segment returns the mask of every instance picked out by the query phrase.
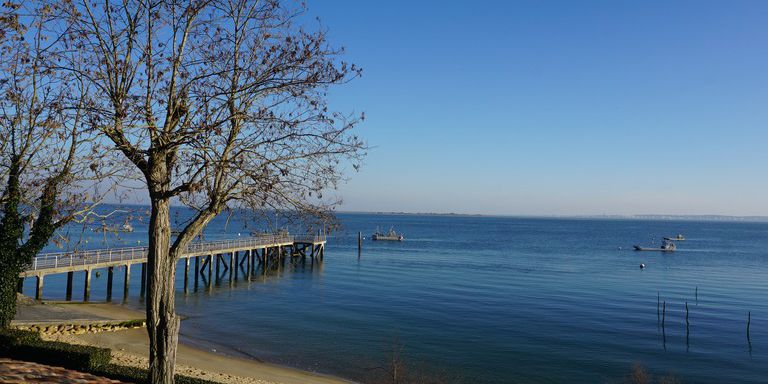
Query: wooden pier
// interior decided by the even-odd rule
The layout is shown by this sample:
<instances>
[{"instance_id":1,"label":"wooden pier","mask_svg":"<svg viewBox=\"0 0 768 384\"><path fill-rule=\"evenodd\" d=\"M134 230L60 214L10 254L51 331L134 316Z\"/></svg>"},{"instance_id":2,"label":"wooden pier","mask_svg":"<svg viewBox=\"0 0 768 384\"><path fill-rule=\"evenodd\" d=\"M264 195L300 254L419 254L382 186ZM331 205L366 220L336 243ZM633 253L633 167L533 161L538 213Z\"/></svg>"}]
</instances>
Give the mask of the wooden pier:
<instances>
[{"instance_id":1,"label":"wooden pier","mask_svg":"<svg viewBox=\"0 0 768 384\"><path fill-rule=\"evenodd\" d=\"M190 263L194 258L194 277L196 282L198 274L207 275L210 283L215 263L217 277L222 266L225 272L231 268L245 265L246 270L250 271L258 264L269 265L273 260L281 261L288 257L323 259L326 237L322 235L265 234L243 239L191 243L180 257L185 262L184 273L184 288L188 286ZM145 293L146 281L147 246L125 248L101 249L41 254L35 257L29 269L20 274L19 285L19 293L23 287L24 278L36 278L35 298L40 300L42 296L44 279L46 275L67 273L66 299L71 301L74 272L84 272L84 301L89 301L92 270L107 268L107 301L111 300L115 267L123 267L124 279L123 296L128 297L131 266L135 264L141 264L141 295Z\"/></svg>"}]
</instances>

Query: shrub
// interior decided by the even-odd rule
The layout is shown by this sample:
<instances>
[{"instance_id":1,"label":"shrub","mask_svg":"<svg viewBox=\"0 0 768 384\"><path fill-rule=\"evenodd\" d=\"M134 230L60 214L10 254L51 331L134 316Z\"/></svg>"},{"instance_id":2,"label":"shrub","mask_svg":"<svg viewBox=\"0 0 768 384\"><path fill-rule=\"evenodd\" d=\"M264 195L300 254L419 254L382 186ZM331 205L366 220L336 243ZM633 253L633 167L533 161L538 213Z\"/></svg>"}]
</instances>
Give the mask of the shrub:
<instances>
[{"instance_id":1,"label":"shrub","mask_svg":"<svg viewBox=\"0 0 768 384\"><path fill-rule=\"evenodd\" d=\"M0 356L66 368L86 372L116 380L141 384L151 384L147 381L148 370L139 368L122 366L110 363L111 353L109 349L42 340L38 332L13 329L1 329L0 334ZM175 384L216 384L211 381L184 376L176 375Z\"/></svg>"},{"instance_id":2,"label":"shrub","mask_svg":"<svg viewBox=\"0 0 768 384\"><path fill-rule=\"evenodd\" d=\"M108 364L111 358L111 353L109 349L70 344L61 342L47 341L41 340L39 334L30 331L4 330L0 332L0 353L12 358L84 371L89 371Z\"/></svg>"},{"instance_id":3,"label":"shrub","mask_svg":"<svg viewBox=\"0 0 768 384\"><path fill-rule=\"evenodd\" d=\"M0 351L4 352L13 346L19 343L27 343L40 342L41 340L39 333L30 331L25 331L14 329L0 329Z\"/></svg>"}]
</instances>

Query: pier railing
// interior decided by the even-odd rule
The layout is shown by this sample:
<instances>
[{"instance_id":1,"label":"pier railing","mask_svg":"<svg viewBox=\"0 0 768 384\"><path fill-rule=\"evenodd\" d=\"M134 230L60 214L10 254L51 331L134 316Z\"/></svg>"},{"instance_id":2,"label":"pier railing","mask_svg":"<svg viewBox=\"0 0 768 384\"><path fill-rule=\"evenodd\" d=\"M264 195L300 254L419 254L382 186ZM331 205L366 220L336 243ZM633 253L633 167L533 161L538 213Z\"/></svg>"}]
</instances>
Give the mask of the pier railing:
<instances>
[{"instance_id":1,"label":"pier railing","mask_svg":"<svg viewBox=\"0 0 768 384\"><path fill-rule=\"evenodd\" d=\"M295 235L294 238L293 242L298 243L312 243L325 242L326 240L326 235Z\"/></svg>"},{"instance_id":2,"label":"pier railing","mask_svg":"<svg viewBox=\"0 0 768 384\"><path fill-rule=\"evenodd\" d=\"M29 269L33 271L66 267L82 266L116 262L138 260L147 258L148 247L130 247L128 248L121 248L101 249L61 252L42 254L35 257ZM271 234L264 234L241 239L204 242L196 242L188 245L182 255L195 254L203 254L207 252L214 252L222 250L240 248L257 248L297 242L316 242L325 241L325 236L307 235Z\"/></svg>"}]
</instances>

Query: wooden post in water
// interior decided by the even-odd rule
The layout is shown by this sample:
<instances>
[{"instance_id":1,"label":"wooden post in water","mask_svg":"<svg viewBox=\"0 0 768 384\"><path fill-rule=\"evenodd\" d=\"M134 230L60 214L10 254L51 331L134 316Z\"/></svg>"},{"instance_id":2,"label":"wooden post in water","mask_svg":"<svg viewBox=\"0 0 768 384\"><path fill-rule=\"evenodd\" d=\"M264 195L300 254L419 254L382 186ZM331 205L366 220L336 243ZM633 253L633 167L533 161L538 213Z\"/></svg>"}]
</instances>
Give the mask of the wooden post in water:
<instances>
[{"instance_id":1,"label":"wooden post in water","mask_svg":"<svg viewBox=\"0 0 768 384\"><path fill-rule=\"evenodd\" d=\"M362 233L360 232L358 232L358 256L362 255L361 254L362 248Z\"/></svg>"},{"instance_id":2,"label":"wooden post in water","mask_svg":"<svg viewBox=\"0 0 768 384\"><path fill-rule=\"evenodd\" d=\"M685 319L686 323L686 344L688 347L689 343L689 309L687 301L685 303L686 315Z\"/></svg>"},{"instance_id":3,"label":"wooden post in water","mask_svg":"<svg viewBox=\"0 0 768 384\"><path fill-rule=\"evenodd\" d=\"M698 304L698 286L696 286L695 291L695 296L696 304Z\"/></svg>"},{"instance_id":4,"label":"wooden post in water","mask_svg":"<svg viewBox=\"0 0 768 384\"><path fill-rule=\"evenodd\" d=\"M751 358L752 354L752 347L750 335L751 315L751 311L748 312L747 330L747 334L748 348L750 356Z\"/></svg>"},{"instance_id":5,"label":"wooden post in water","mask_svg":"<svg viewBox=\"0 0 768 384\"><path fill-rule=\"evenodd\" d=\"M660 322L660 315L661 317L660 310L660 294L661 293L657 292L657 326Z\"/></svg>"},{"instance_id":6,"label":"wooden post in water","mask_svg":"<svg viewBox=\"0 0 768 384\"><path fill-rule=\"evenodd\" d=\"M666 305L666 301L663 302L662 313L662 323L661 328L662 326L663 343L663 347L666 352L666 340L665 323Z\"/></svg>"}]
</instances>

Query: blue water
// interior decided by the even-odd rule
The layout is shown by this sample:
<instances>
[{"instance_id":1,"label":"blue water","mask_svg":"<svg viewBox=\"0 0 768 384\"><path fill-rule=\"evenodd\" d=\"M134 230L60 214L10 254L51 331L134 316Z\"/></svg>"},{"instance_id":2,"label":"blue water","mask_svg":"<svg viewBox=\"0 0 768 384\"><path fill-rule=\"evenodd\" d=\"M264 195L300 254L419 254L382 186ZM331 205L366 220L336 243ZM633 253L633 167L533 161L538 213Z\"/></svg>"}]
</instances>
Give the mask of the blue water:
<instances>
[{"instance_id":1,"label":"blue water","mask_svg":"<svg viewBox=\"0 0 768 384\"><path fill-rule=\"evenodd\" d=\"M340 214L343 229L330 237L323 263L297 263L244 280L243 270L233 283L224 275L210 291L203 286L183 292L181 273L177 279L177 311L188 318L182 322L182 339L224 353L245 355L265 361L362 380L384 364L393 344L401 345L408 360L434 370L462 376L470 383L581 383L616 382L629 373L633 364L638 362L655 375L673 375L689 383L768 383L768 223L495 218L490 217ZM387 230L391 224L406 235L406 242L364 242L362 255L357 254L357 231L369 236L377 226ZM687 237L674 254L630 251L632 244L654 245L662 238L682 233ZM247 230L236 220L226 228L220 218L208 228L207 238L245 237ZM45 299L62 299L64 276L46 276ZM135 269L127 305L140 305L138 275ZM110 241L128 245L142 240L140 222L135 233ZM105 275L94 281L91 300L104 296ZM663 329L657 317L657 294L667 304ZM685 303L689 306L689 334L686 342ZM746 335L747 313L752 317L749 343ZM105 240L94 236L88 244L93 247ZM115 286L122 287L122 273L117 273ZM34 291L32 280L25 285L28 295ZM76 297L83 284L77 279Z\"/></svg>"}]
</instances>

